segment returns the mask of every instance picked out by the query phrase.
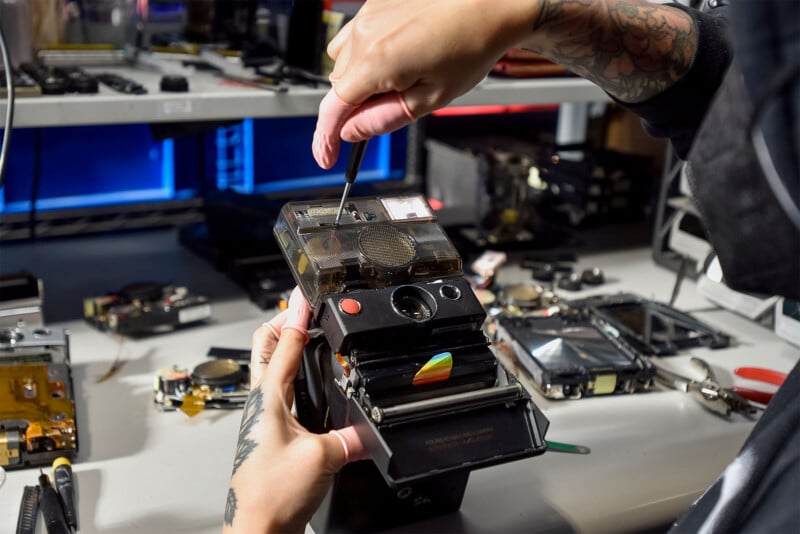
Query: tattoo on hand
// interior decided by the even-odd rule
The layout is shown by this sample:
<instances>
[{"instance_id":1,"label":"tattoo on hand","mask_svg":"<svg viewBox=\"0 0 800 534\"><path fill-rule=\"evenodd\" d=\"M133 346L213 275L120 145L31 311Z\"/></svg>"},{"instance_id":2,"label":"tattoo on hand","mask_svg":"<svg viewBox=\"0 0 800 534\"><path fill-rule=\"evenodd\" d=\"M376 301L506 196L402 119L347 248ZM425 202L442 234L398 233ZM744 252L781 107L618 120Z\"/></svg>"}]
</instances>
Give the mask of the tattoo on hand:
<instances>
[{"instance_id":1,"label":"tattoo on hand","mask_svg":"<svg viewBox=\"0 0 800 534\"><path fill-rule=\"evenodd\" d=\"M665 90L688 71L695 54L697 43L693 21L687 14L676 8L629 0L614 1L592 0L544 0L534 23L534 31L543 36L541 48L537 51L581 76L592 81L621 100L629 102L641 102Z\"/></svg>"},{"instance_id":2,"label":"tattoo on hand","mask_svg":"<svg viewBox=\"0 0 800 534\"><path fill-rule=\"evenodd\" d=\"M237 508L237 499L235 491L230 487L227 496L224 517L224 521L225 525L232 526L236 514Z\"/></svg>"},{"instance_id":3,"label":"tattoo on hand","mask_svg":"<svg viewBox=\"0 0 800 534\"><path fill-rule=\"evenodd\" d=\"M244 407L243 415L234 463L232 476L235 475L239 468L255 448L257 444L255 440L251 438L251 432L261 416L263 412L263 393L260 388L256 388L251 391Z\"/></svg>"}]
</instances>

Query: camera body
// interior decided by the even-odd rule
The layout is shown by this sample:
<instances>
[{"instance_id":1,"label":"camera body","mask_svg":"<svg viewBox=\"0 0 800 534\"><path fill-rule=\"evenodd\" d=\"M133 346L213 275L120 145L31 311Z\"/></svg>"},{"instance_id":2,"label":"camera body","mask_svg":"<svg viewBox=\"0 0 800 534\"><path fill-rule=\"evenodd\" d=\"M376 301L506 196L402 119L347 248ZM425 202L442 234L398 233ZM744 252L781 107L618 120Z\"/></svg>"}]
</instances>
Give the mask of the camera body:
<instances>
[{"instance_id":1,"label":"camera body","mask_svg":"<svg viewBox=\"0 0 800 534\"><path fill-rule=\"evenodd\" d=\"M274 233L299 286L312 307L312 339L307 347L296 385L297 418L311 431L322 432L353 425L373 461L349 464L338 474L331 491L311 523L316 532L331 530L367 530L395 525L455 510L460 506L470 470L540 454L546 449L544 437L548 421L533 403L524 387L498 363L482 327L486 314L461 271L461 259L422 195L396 197L356 198L347 202L340 226L333 224L339 204L335 201L295 202L284 205ZM344 503L359 498L358 512Z\"/></svg>"},{"instance_id":2,"label":"camera body","mask_svg":"<svg viewBox=\"0 0 800 534\"><path fill-rule=\"evenodd\" d=\"M0 466L10 469L49 464L60 455L74 459L78 449L78 437L69 351L69 339L66 331L59 329L20 327L0 328Z\"/></svg>"}]
</instances>

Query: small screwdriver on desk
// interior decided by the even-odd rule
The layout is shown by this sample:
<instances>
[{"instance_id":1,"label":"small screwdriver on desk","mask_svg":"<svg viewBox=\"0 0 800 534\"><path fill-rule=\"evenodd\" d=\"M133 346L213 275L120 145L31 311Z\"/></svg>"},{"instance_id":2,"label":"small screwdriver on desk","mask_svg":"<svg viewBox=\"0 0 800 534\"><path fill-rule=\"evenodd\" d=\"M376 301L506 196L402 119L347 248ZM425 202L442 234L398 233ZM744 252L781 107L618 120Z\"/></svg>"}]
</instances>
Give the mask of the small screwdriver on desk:
<instances>
[{"instance_id":1,"label":"small screwdriver on desk","mask_svg":"<svg viewBox=\"0 0 800 534\"><path fill-rule=\"evenodd\" d=\"M338 226L342 215L345 203L348 197L353 183L354 183L363 159L367 144L367 140L357 142L352 145L351 152L345 174L345 188L343 194L333 226Z\"/></svg>"}]
</instances>

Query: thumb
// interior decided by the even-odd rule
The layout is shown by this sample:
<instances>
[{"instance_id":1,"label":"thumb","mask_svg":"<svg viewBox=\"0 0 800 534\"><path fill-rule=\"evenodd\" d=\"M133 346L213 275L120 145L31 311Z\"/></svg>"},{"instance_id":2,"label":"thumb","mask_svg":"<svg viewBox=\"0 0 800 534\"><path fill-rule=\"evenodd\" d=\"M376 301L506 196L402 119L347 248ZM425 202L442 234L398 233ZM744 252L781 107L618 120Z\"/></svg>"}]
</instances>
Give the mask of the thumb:
<instances>
[{"instance_id":1,"label":"thumb","mask_svg":"<svg viewBox=\"0 0 800 534\"><path fill-rule=\"evenodd\" d=\"M358 107L346 120L341 130L341 138L349 142L366 140L374 136L392 132L414 121L416 117L412 114L407 105L403 94L399 92L391 92L368 102Z\"/></svg>"},{"instance_id":2,"label":"thumb","mask_svg":"<svg viewBox=\"0 0 800 534\"><path fill-rule=\"evenodd\" d=\"M344 464L369 458L369 454L362 442L353 426L349 426L341 429L336 429L329 431L329 435L336 437L340 443L344 453Z\"/></svg>"}]
</instances>

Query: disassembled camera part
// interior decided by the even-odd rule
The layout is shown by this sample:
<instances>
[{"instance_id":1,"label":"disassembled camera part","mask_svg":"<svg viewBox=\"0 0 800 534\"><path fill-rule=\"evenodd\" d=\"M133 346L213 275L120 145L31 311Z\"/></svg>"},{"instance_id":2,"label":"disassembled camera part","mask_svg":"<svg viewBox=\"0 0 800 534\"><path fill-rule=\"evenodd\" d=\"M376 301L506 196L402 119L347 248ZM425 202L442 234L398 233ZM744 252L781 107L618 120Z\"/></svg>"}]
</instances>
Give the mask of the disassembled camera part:
<instances>
[{"instance_id":1,"label":"disassembled camera part","mask_svg":"<svg viewBox=\"0 0 800 534\"><path fill-rule=\"evenodd\" d=\"M539 266L534 267L532 270L532 277L536 280L542 282L552 282L555 276L555 267L551 264L547 263Z\"/></svg>"},{"instance_id":2,"label":"disassembled camera part","mask_svg":"<svg viewBox=\"0 0 800 534\"><path fill-rule=\"evenodd\" d=\"M0 328L0 465L8 469L39 465L48 465L60 455L73 459L78 447L78 439L69 354L68 334L63 330L53 330L45 328Z\"/></svg>"},{"instance_id":3,"label":"disassembled camera part","mask_svg":"<svg viewBox=\"0 0 800 534\"><path fill-rule=\"evenodd\" d=\"M432 272L441 276L461 276L461 258L437 222L432 210L421 195L399 197L351 199L345 205L340 225L333 226L339 205L334 202L289 203L282 208L274 232L295 279L313 309L326 295L343 293L355 289L383 287L401 282L406 283L430 279Z\"/></svg>"},{"instance_id":4,"label":"disassembled camera part","mask_svg":"<svg viewBox=\"0 0 800 534\"><path fill-rule=\"evenodd\" d=\"M42 91L38 84L27 74L13 69L12 76L15 97L36 97L41 96ZM6 76L5 70L0 70L0 98L6 99L8 94Z\"/></svg>"},{"instance_id":5,"label":"disassembled camera part","mask_svg":"<svg viewBox=\"0 0 800 534\"><path fill-rule=\"evenodd\" d=\"M156 406L163 411L172 411L179 410L192 417L206 409L235 409L244 406L249 392L249 365L230 359L214 359L200 364L190 373L188 369L177 366L159 369L154 378L153 394Z\"/></svg>"},{"instance_id":6,"label":"disassembled camera part","mask_svg":"<svg viewBox=\"0 0 800 534\"><path fill-rule=\"evenodd\" d=\"M578 291L582 289L582 280L581 276L576 273L572 273L568 275L560 277L557 284L559 288L568 291Z\"/></svg>"},{"instance_id":7,"label":"disassembled camera part","mask_svg":"<svg viewBox=\"0 0 800 534\"><path fill-rule=\"evenodd\" d=\"M572 313L567 313L554 317L498 317L496 335L498 340L511 347L520 365L526 369L543 394L548 398L560 399L619 393L632 393L652 387L655 369L646 359L610 333L604 322Z\"/></svg>"},{"instance_id":8,"label":"disassembled camera part","mask_svg":"<svg viewBox=\"0 0 800 534\"><path fill-rule=\"evenodd\" d=\"M493 315L500 315L508 317L550 317L560 313L560 298L552 291L548 290L541 286L529 284L515 284L502 287L499 292L498 299L499 307Z\"/></svg>"},{"instance_id":9,"label":"disassembled camera part","mask_svg":"<svg viewBox=\"0 0 800 534\"><path fill-rule=\"evenodd\" d=\"M105 85L117 92L126 94L141 95L147 94L148 92L146 88L137 82L114 73L103 72L105 73L95 73L95 78Z\"/></svg>"},{"instance_id":10,"label":"disassembled camera part","mask_svg":"<svg viewBox=\"0 0 800 534\"><path fill-rule=\"evenodd\" d=\"M596 296L573 301L572 306L587 309L610 325L625 342L644 355L666 356L675 354L681 350L692 347L703 346L715 349L730 346L731 337L696 319L690 315L665 304L642 298L632 294L622 293L616 295Z\"/></svg>"},{"instance_id":11,"label":"disassembled camera part","mask_svg":"<svg viewBox=\"0 0 800 534\"><path fill-rule=\"evenodd\" d=\"M18 272L0 275L0 327L36 327L44 325L42 312L43 298L43 283L29 272Z\"/></svg>"},{"instance_id":12,"label":"disassembled camera part","mask_svg":"<svg viewBox=\"0 0 800 534\"><path fill-rule=\"evenodd\" d=\"M599 285L605 283L605 278L604 274L602 270L596 267L584 270L581 275L581 281L585 284L594 286Z\"/></svg>"},{"instance_id":13,"label":"disassembled camera part","mask_svg":"<svg viewBox=\"0 0 800 534\"><path fill-rule=\"evenodd\" d=\"M461 259L422 195L376 198L351 198L346 204L340 227L332 226L337 206L336 200L309 203L291 202L282 209L274 231L298 284L313 307L312 322L316 332L306 349L295 386L298 420L310 430L318 433L353 425L374 462L351 463L338 473L332 496L311 522L315 532L373 530L459 509L470 470L541 454L547 447L543 437L549 423L521 384L499 364L481 327L487 315L462 271ZM360 502L357 513L345 502Z\"/></svg>"},{"instance_id":14,"label":"disassembled camera part","mask_svg":"<svg viewBox=\"0 0 800 534\"><path fill-rule=\"evenodd\" d=\"M103 331L109 331L123 335L145 335L174 329L186 325L206 320L211 317L211 305L206 297L191 294L187 288L150 282L127 285L119 291L105 296L84 299L84 316L88 322Z\"/></svg>"}]
</instances>

